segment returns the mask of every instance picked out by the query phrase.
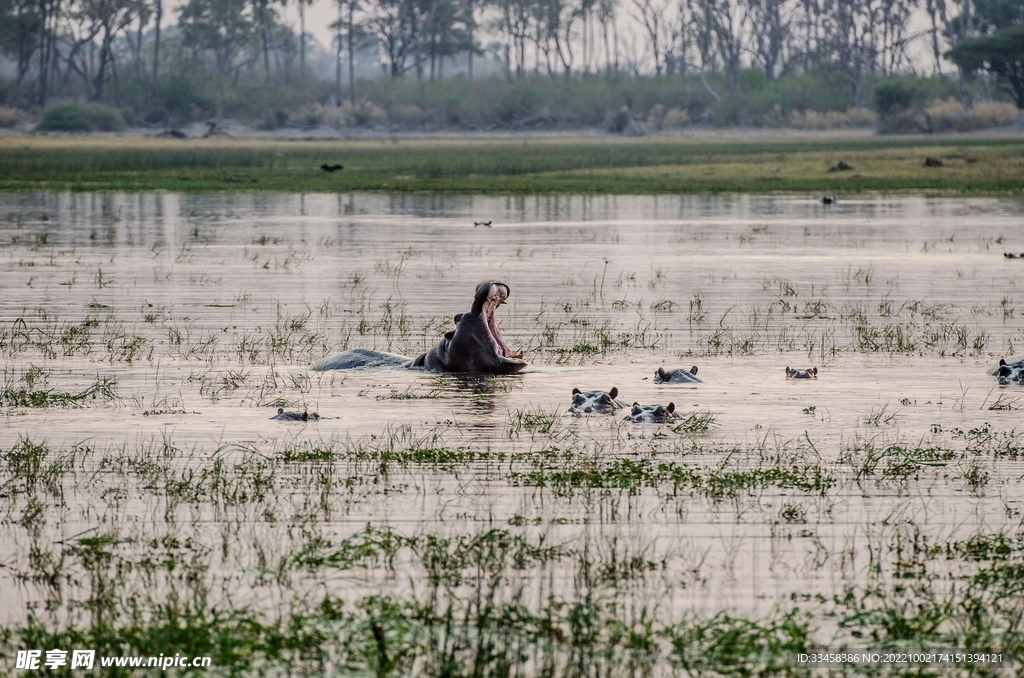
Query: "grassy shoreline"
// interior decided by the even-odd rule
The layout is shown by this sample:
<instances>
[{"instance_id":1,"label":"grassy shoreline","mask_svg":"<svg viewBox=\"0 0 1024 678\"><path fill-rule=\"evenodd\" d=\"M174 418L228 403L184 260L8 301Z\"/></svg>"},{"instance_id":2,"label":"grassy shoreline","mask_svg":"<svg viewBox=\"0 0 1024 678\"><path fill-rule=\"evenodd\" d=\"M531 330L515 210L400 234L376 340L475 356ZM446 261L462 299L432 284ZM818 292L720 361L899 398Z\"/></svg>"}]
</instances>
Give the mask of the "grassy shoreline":
<instances>
[{"instance_id":1,"label":"grassy shoreline","mask_svg":"<svg viewBox=\"0 0 1024 678\"><path fill-rule=\"evenodd\" d=\"M666 136L635 139L600 137L405 138L333 141L298 141L254 139L180 140L114 136L52 137L0 136L0 190L163 190L191 192L246 190L297 192L386 191L395 193L433 191L509 194L574 193L634 194L731 192L748 193L800 192L839 193L906 191L930 194L1024 194L1024 137L1018 134L894 137L842 134L727 134L710 132L706 135ZM344 164L344 170L329 173L319 169L322 164ZM925 156L941 158L943 167L924 167ZM854 168L848 171L828 171L842 159Z\"/></svg>"}]
</instances>

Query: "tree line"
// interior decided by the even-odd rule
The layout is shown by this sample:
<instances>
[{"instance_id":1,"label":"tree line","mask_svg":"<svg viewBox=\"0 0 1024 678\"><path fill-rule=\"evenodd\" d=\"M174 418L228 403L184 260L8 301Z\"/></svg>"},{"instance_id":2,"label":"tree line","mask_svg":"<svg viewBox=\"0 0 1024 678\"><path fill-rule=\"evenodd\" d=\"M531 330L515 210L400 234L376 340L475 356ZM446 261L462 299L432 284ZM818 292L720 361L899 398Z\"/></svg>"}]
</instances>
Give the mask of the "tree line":
<instances>
[{"instance_id":1,"label":"tree line","mask_svg":"<svg viewBox=\"0 0 1024 678\"><path fill-rule=\"evenodd\" d=\"M769 83L796 74L817 73L829 86L845 90L854 107L867 105L867 79L909 73L924 75L955 71L961 97L969 106L969 83L976 73L987 72L1009 87L1019 108L1024 108L1024 0L332 0L337 20L332 24L336 90L356 104L355 54L373 48L384 77L428 82L443 78L458 58L465 79L474 79L474 61L488 56L511 82L533 77L684 77L694 79L713 102L740 88L743 69L758 69ZM80 97L103 102L111 85L141 98L165 91L169 85L200 74L228 90L244 80L285 87L309 84L307 14L312 0L189 0L169 17L163 0L0 0L0 50L13 66L14 78L6 90L26 105L43 106L52 97ZM284 3L295 3L300 23L297 30L283 22Z\"/></svg>"}]
</instances>

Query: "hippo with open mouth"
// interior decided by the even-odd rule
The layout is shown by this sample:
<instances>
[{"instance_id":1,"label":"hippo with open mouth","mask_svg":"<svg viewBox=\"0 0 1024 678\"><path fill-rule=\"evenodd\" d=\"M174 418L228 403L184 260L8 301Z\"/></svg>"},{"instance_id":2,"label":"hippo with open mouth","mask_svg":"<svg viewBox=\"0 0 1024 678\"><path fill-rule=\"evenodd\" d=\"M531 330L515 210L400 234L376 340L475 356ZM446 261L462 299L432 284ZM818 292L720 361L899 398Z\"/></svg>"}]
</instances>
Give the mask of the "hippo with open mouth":
<instances>
[{"instance_id":1,"label":"hippo with open mouth","mask_svg":"<svg viewBox=\"0 0 1024 678\"><path fill-rule=\"evenodd\" d=\"M608 392L598 390L582 392L577 388L572 390L573 400L568 412L575 414L588 414L592 413L605 414L613 412L625 406L617 400L618 390L614 387Z\"/></svg>"},{"instance_id":2,"label":"hippo with open mouth","mask_svg":"<svg viewBox=\"0 0 1024 678\"><path fill-rule=\"evenodd\" d=\"M793 369L787 366L786 369L786 378L797 379L817 379L818 369L815 367L805 370L797 369Z\"/></svg>"},{"instance_id":3,"label":"hippo with open mouth","mask_svg":"<svg viewBox=\"0 0 1024 678\"><path fill-rule=\"evenodd\" d=\"M1002 386L1015 384L1018 385L1024 385L1024 359L1019 356L1013 356L1008 363L1005 359L1001 358L998 366L988 371L988 373L996 377L998 384Z\"/></svg>"},{"instance_id":4,"label":"hippo with open mouth","mask_svg":"<svg viewBox=\"0 0 1024 678\"><path fill-rule=\"evenodd\" d=\"M646 405L642 406L634 402L631 412L623 419L635 423L667 423L681 418L681 416L675 412L675 405L671 401L667 406L657 405Z\"/></svg>"},{"instance_id":5,"label":"hippo with open mouth","mask_svg":"<svg viewBox=\"0 0 1024 678\"><path fill-rule=\"evenodd\" d=\"M654 383L670 383L674 384L691 383L704 383L696 376L698 369L695 365L688 370L682 369L667 370L659 367L655 374Z\"/></svg>"},{"instance_id":6,"label":"hippo with open mouth","mask_svg":"<svg viewBox=\"0 0 1024 678\"><path fill-rule=\"evenodd\" d=\"M354 349L323 359L311 368L316 371L337 370L380 366L424 369L435 372L510 374L520 371L529 364L518 355L513 355L498 331L494 315L497 308L505 303L510 293L509 285L499 282L484 282L477 286L471 311L455 316L456 328L445 334L439 343L428 351L411 360L403 356L364 349Z\"/></svg>"}]
</instances>

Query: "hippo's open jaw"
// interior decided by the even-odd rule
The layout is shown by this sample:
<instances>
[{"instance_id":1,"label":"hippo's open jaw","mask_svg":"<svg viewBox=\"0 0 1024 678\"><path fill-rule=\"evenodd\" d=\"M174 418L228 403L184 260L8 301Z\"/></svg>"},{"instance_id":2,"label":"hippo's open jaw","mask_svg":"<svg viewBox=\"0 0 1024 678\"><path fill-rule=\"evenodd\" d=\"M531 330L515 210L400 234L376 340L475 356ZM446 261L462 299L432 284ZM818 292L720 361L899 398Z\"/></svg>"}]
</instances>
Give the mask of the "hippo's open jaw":
<instances>
[{"instance_id":1,"label":"hippo's open jaw","mask_svg":"<svg viewBox=\"0 0 1024 678\"><path fill-rule=\"evenodd\" d=\"M490 283L485 302L482 307L483 318L497 355L502 357L513 358L518 358L522 356L512 355L509 348L502 339L495 320L495 312L499 306L505 304L510 292L509 287L503 283Z\"/></svg>"}]
</instances>

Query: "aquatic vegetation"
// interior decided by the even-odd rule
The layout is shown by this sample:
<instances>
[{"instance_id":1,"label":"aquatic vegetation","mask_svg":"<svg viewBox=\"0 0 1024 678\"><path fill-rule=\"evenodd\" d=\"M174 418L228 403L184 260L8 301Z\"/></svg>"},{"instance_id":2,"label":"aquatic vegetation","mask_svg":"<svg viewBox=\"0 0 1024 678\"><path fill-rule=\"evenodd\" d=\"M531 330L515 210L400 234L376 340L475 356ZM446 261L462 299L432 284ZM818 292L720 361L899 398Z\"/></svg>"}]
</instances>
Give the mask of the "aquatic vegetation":
<instances>
[{"instance_id":1,"label":"aquatic vegetation","mask_svg":"<svg viewBox=\"0 0 1024 678\"><path fill-rule=\"evenodd\" d=\"M86 388L76 393L63 392L52 389L41 390L33 389L34 379L22 377L23 384L16 386L9 383L0 391L0 407L23 407L34 408L57 407L81 407L89 401L93 401L98 398L105 402L120 400L117 390L117 380L112 377L102 377Z\"/></svg>"}]
</instances>

